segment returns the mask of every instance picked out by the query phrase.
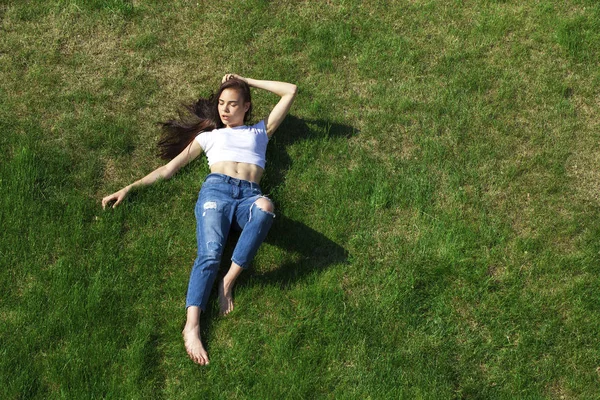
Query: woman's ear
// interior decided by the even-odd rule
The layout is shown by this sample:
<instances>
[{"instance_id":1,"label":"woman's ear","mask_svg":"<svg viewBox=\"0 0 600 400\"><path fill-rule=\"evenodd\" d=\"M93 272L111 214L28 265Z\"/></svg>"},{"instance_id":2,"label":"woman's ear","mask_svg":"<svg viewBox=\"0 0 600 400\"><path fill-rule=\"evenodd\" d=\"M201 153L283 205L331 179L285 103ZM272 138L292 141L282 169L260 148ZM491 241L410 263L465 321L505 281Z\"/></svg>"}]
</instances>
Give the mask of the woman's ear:
<instances>
[{"instance_id":1,"label":"woman's ear","mask_svg":"<svg viewBox=\"0 0 600 400\"><path fill-rule=\"evenodd\" d=\"M249 109L251 104L250 102L245 102L244 104L244 108L245 108L244 112L248 112Z\"/></svg>"}]
</instances>

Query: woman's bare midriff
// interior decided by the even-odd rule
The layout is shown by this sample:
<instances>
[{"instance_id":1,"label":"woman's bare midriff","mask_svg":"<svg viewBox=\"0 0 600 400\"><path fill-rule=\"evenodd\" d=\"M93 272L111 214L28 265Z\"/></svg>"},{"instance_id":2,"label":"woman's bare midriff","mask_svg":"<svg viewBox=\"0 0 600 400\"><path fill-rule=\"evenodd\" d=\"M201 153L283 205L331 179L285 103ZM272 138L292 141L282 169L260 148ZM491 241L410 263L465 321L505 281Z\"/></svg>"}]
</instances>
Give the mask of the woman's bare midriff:
<instances>
[{"instance_id":1,"label":"woman's bare midriff","mask_svg":"<svg viewBox=\"0 0 600 400\"><path fill-rule=\"evenodd\" d=\"M212 173L218 173L227 175L235 178L249 181L259 183L264 170L260 167L254 164L240 162L226 161L214 163L210 168Z\"/></svg>"}]
</instances>

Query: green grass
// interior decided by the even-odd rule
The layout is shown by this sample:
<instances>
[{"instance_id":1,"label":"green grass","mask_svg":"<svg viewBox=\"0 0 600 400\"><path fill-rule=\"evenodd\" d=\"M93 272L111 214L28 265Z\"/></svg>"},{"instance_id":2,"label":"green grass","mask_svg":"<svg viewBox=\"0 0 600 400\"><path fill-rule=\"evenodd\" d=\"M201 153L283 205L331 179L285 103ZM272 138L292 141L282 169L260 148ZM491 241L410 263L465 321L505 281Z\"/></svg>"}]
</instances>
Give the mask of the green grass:
<instances>
[{"instance_id":1,"label":"green grass","mask_svg":"<svg viewBox=\"0 0 600 400\"><path fill-rule=\"evenodd\" d=\"M0 225L0 398L338 398L593 399L600 391L600 294L600 202L599 113L600 6L594 1L347 1L311 2L246 0L240 1L1 1L0 6ZM300 90L292 111L271 142L263 185L276 203L278 218L252 269L240 278L233 314L219 319L214 298L201 324L212 364L201 368L188 361L180 336L188 276L195 254L193 205L207 167L204 159L193 163L173 179L134 193L120 208L103 212L99 199L157 167L158 122L174 116L179 103L210 93L228 72L297 83ZM255 118L264 116L277 99L269 93L254 91Z\"/></svg>"}]
</instances>

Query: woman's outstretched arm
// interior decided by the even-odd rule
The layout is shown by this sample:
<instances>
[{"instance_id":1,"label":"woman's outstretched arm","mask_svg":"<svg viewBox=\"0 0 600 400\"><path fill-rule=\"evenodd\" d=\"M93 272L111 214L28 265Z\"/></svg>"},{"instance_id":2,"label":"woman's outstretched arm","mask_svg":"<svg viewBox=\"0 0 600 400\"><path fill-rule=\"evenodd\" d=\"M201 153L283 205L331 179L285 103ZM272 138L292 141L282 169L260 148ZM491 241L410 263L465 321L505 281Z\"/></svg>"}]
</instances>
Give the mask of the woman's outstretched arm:
<instances>
[{"instance_id":1,"label":"woman's outstretched arm","mask_svg":"<svg viewBox=\"0 0 600 400\"><path fill-rule=\"evenodd\" d=\"M294 84L284 82L263 80L258 80L250 78L246 78L233 74L228 74L223 77L223 81L225 81L231 77L235 77L243 80L247 82L249 86L269 91L281 97L279 101L272 110L265 120L266 127L268 136L270 137L280 125L289 111L296 95L297 91L297 86Z\"/></svg>"},{"instance_id":2,"label":"woman's outstretched arm","mask_svg":"<svg viewBox=\"0 0 600 400\"><path fill-rule=\"evenodd\" d=\"M122 202L126 197L130 190L136 187L141 187L150 185L161 179L169 179L180 169L202 153L202 149L196 140L194 140L176 157L166 164L156 169L147 175L131 184L114 193L107 196L102 199L102 204L103 210L110 202L114 201L113 208Z\"/></svg>"}]
</instances>

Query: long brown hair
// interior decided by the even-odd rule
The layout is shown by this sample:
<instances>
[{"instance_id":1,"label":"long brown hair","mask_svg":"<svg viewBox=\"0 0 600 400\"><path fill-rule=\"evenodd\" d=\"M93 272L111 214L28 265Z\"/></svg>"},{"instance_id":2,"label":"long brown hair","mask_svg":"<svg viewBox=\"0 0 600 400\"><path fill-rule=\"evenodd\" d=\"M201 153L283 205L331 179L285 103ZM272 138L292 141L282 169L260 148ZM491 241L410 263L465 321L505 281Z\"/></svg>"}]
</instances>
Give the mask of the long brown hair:
<instances>
[{"instance_id":1,"label":"long brown hair","mask_svg":"<svg viewBox=\"0 0 600 400\"><path fill-rule=\"evenodd\" d=\"M244 124L248 121L250 117L252 109L250 90L249 86L245 81L235 78L231 78L222 83L217 93L212 95L207 98L201 98L191 104L183 104L183 110L179 112L179 118L166 121L161 123L163 134L158 143L159 149L159 156L164 159L170 160L174 158L184 150L194 139L199 133L221 128L224 126L218 113L218 101L223 90L230 88L238 91L243 99L244 103L249 103L250 106L244 117Z\"/></svg>"}]
</instances>

